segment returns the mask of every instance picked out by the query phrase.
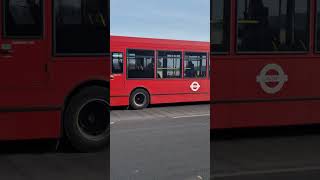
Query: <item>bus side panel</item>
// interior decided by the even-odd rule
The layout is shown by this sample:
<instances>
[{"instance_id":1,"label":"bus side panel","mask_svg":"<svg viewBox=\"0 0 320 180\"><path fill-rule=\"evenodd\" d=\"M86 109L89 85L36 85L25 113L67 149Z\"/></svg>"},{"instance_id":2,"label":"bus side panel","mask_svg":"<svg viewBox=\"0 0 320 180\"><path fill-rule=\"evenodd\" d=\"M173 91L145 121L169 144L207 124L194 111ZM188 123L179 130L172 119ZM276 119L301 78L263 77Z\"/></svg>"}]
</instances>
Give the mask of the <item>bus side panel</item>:
<instances>
[{"instance_id":1,"label":"bus side panel","mask_svg":"<svg viewBox=\"0 0 320 180\"><path fill-rule=\"evenodd\" d=\"M128 106L129 104L129 98L128 96L118 97L112 97L111 95L110 99L110 103L111 107L116 106Z\"/></svg>"},{"instance_id":2,"label":"bus side panel","mask_svg":"<svg viewBox=\"0 0 320 180\"><path fill-rule=\"evenodd\" d=\"M106 82L109 81L109 71L109 67L108 58L104 58L98 59L82 57L71 57L67 58L63 57L55 57L55 58L50 65L51 75L50 73L51 78L49 83L50 85L48 94L50 94L50 100L51 104L58 104L59 106L63 106L68 95L77 87L84 83L96 81ZM71 74L70 69L73 69ZM110 96L107 93L106 96Z\"/></svg>"},{"instance_id":3,"label":"bus side panel","mask_svg":"<svg viewBox=\"0 0 320 180\"><path fill-rule=\"evenodd\" d=\"M295 125L310 124L319 123L320 111L314 111L318 112L312 116L312 107L320 106L320 101L315 102L307 101L302 102L276 102L258 103L240 104L242 103L234 104L216 104L211 106L212 114L211 128L214 129L236 128L251 127L274 126Z\"/></svg>"},{"instance_id":4,"label":"bus side panel","mask_svg":"<svg viewBox=\"0 0 320 180\"><path fill-rule=\"evenodd\" d=\"M206 94L181 94L163 95L151 95L151 102L152 104L169 103L189 102L204 102L209 100L209 93L204 93Z\"/></svg>"},{"instance_id":5,"label":"bus side panel","mask_svg":"<svg viewBox=\"0 0 320 180\"><path fill-rule=\"evenodd\" d=\"M230 118L229 116L230 114L228 110L228 106L223 106L215 105L211 104L210 107L210 121L211 119L210 127L211 131L213 129L222 129L229 128L230 126Z\"/></svg>"},{"instance_id":6,"label":"bus side panel","mask_svg":"<svg viewBox=\"0 0 320 180\"><path fill-rule=\"evenodd\" d=\"M231 59L214 59L213 65L212 76L213 96L215 101L226 100L243 100L245 101L250 100L265 99L304 98L317 96L320 97L320 87L317 82L320 72L316 67L320 67L320 62L318 58L308 58L304 56L284 56L279 55L272 57L265 56L247 57L246 56L240 57L228 57ZM264 84L271 88L275 87L279 82L280 78L285 78L283 85L277 92L269 93L263 89L262 84ZM280 72L276 72L274 65L280 67L284 75L279 75ZM265 73L263 72L265 68L270 69ZM266 82L264 81L271 80L276 82ZM276 79L271 79L273 75Z\"/></svg>"},{"instance_id":7,"label":"bus side panel","mask_svg":"<svg viewBox=\"0 0 320 180\"><path fill-rule=\"evenodd\" d=\"M68 95L75 88L85 82L95 80L106 80L108 77L107 70L109 66L108 61L108 57L96 63L92 63L92 59L79 61L80 58L67 58L71 61L66 60L62 61L55 61L49 64L50 76L50 80L46 86L47 87L25 87L15 91L9 88L9 89L2 90L1 99L0 112L0 140L8 140L52 138L59 138L61 133L61 111L44 111L38 112L37 109L62 108ZM13 112L3 112L7 111L8 107L18 109ZM72 73L65 74L66 72L70 72L72 68ZM30 109L30 112L26 112L27 110Z\"/></svg>"},{"instance_id":8,"label":"bus side panel","mask_svg":"<svg viewBox=\"0 0 320 180\"><path fill-rule=\"evenodd\" d=\"M61 116L60 111L56 111L40 112L34 111L32 112L10 112L0 113L0 120L1 124L0 129L0 140L18 140L41 139L50 139L50 138L54 139L59 138L61 133L60 128L61 125L59 120Z\"/></svg>"},{"instance_id":9,"label":"bus side panel","mask_svg":"<svg viewBox=\"0 0 320 180\"><path fill-rule=\"evenodd\" d=\"M200 79L196 80L194 79L186 80L182 79L180 80L126 80L126 86L127 94L131 95L129 94L137 87L146 89L150 93L151 99L151 104L169 103L186 102L193 102L210 101L209 79ZM201 87L197 92L192 92L190 85L196 81L200 83Z\"/></svg>"},{"instance_id":10,"label":"bus side panel","mask_svg":"<svg viewBox=\"0 0 320 180\"><path fill-rule=\"evenodd\" d=\"M319 123L320 119L316 107L320 107L320 87L318 81L320 75L320 71L316 68L320 66L318 57L308 57L304 55L288 56L276 55L278 56L259 56L257 55L248 57L244 56L222 58L214 58L212 78L212 111L211 128L224 128L265 126L294 125ZM281 79L284 81L282 86L275 92L268 92L263 85L266 85L272 89L278 85ZM282 72L278 73L279 69L273 69L280 66ZM272 68L264 72L264 69L267 67ZM228 123L220 122L225 120L228 119ZM315 112L312 115L312 108Z\"/></svg>"}]
</instances>

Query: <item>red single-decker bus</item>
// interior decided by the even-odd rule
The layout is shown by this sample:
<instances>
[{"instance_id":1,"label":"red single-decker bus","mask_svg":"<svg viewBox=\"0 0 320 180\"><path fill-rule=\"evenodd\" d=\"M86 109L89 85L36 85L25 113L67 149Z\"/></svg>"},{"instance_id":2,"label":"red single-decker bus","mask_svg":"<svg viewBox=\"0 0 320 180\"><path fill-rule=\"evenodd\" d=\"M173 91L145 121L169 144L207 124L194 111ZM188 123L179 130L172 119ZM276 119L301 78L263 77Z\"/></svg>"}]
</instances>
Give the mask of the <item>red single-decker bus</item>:
<instances>
[{"instance_id":1,"label":"red single-decker bus","mask_svg":"<svg viewBox=\"0 0 320 180\"><path fill-rule=\"evenodd\" d=\"M111 36L111 56L112 68L110 97L111 99L111 106L126 106L130 105L133 109L140 109L145 108L151 104L186 102L209 101L209 50L209 42L202 42L178 40L171 40L148 38L129 37L117 36Z\"/></svg>"}]
</instances>

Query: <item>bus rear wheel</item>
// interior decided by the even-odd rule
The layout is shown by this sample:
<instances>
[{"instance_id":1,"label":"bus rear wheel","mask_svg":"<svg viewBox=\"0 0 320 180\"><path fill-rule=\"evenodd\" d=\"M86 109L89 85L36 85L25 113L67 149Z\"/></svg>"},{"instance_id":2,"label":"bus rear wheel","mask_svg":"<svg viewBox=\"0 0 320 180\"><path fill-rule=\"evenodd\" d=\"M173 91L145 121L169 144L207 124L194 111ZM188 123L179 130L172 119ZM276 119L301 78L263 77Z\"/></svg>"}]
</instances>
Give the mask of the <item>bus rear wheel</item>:
<instances>
[{"instance_id":1,"label":"bus rear wheel","mask_svg":"<svg viewBox=\"0 0 320 180\"><path fill-rule=\"evenodd\" d=\"M100 150L108 146L110 141L109 142L110 132L110 119L109 92L107 88L95 86L86 88L72 98L69 104L66 108L64 119L64 128L65 134L67 139L70 143L77 151L84 152L88 152Z\"/></svg>"},{"instance_id":2,"label":"bus rear wheel","mask_svg":"<svg viewBox=\"0 0 320 180\"><path fill-rule=\"evenodd\" d=\"M131 93L130 100L130 107L136 110L138 110L143 109L148 107L150 102L150 98L149 94L146 90L142 89L136 89Z\"/></svg>"}]
</instances>

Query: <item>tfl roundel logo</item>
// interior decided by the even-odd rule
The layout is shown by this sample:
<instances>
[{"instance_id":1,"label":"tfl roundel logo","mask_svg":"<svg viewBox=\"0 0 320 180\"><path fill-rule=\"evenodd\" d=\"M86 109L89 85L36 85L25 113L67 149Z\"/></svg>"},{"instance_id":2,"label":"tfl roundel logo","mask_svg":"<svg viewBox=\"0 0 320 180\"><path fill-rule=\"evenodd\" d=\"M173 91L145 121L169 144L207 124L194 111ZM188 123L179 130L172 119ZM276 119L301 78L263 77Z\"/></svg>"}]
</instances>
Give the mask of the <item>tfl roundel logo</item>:
<instances>
[{"instance_id":1,"label":"tfl roundel logo","mask_svg":"<svg viewBox=\"0 0 320 180\"><path fill-rule=\"evenodd\" d=\"M197 82L193 82L190 86L190 87L193 92L197 92L200 88L201 87L199 83Z\"/></svg>"},{"instance_id":2,"label":"tfl roundel logo","mask_svg":"<svg viewBox=\"0 0 320 180\"><path fill-rule=\"evenodd\" d=\"M257 77L257 81L265 92L269 94L275 94L281 90L286 82L288 81L288 75L286 75L281 66L280 66L276 64L268 64L262 69L260 73Z\"/></svg>"}]
</instances>

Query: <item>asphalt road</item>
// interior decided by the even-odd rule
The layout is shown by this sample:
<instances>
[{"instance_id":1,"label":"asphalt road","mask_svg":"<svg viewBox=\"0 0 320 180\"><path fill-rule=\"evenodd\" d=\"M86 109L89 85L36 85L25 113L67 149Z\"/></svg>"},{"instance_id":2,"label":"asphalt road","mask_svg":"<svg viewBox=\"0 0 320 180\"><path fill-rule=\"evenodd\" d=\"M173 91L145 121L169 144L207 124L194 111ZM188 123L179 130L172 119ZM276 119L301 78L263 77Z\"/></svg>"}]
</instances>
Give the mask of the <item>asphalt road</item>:
<instances>
[{"instance_id":1,"label":"asphalt road","mask_svg":"<svg viewBox=\"0 0 320 180\"><path fill-rule=\"evenodd\" d=\"M228 134L229 132L218 133L211 142L211 175L212 179L217 180L285 180L283 179L298 180L304 179L313 180L320 180L320 127L312 126L307 127L281 128L274 128L259 130L243 130L235 133L231 132L232 135Z\"/></svg>"},{"instance_id":2,"label":"asphalt road","mask_svg":"<svg viewBox=\"0 0 320 180\"><path fill-rule=\"evenodd\" d=\"M116 110L111 112L111 118L112 122L111 131L111 147L110 151L111 161L111 180L196 180L209 179L210 173L210 157L209 112L209 105L187 105L184 106L154 107L139 111Z\"/></svg>"},{"instance_id":3,"label":"asphalt road","mask_svg":"<svg viewBox=\"0 0 320 180\"><path fill-rule=\"evenodd\" d=\"M3 180L108 180L110 172L109 169L109 149L96 153L77 153L70 151L52 152L50 146L51 142L47 141L41 142L37 141L27 142L0 142L0 179Z\"/></svg>"},{"instance_id":4,"label":"asphalt road","mask_svg":"<svg viewBox=\"0 0 320 180\"><path fill-rule=\"evenodd\" d=\"M209 146L209 105L190 105L185 106L155 107L140 111L116 110L112 112L111 147L110 151L111 165L109 171L109 150L96 153L76 153L71 151L51 152L43 148L46 143L40 142L16 142L12 143L0 142L0 180L54 180L58 179L79 180L107 180L110 175L112 180L155 180L196 180L209 179L210 170L209 149L211 147L211 178L217 180L281 180L285 179L296 180L306 179L311 180L320 180L320 127L318 126L256 130L244 130L236 132L222 132L217 134Z\"/></svg>"}]
</instances>

